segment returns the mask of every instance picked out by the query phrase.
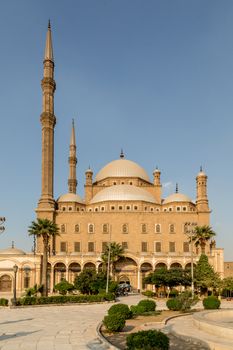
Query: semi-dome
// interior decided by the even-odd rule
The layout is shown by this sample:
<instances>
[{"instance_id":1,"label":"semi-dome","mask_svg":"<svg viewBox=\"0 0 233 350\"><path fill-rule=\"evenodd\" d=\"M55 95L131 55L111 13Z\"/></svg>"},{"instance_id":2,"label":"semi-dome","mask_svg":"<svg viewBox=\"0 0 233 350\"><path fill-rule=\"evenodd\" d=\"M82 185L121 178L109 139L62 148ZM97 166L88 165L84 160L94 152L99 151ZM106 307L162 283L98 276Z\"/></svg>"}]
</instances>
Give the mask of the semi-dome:
<instances>
[{"instance_id":1,"label":"semi-dome","mask_svg":"<svg viewBox=\"0 0 233 350\"><path fill-rule=\"evenodd\" d=\"M0 250L0 255L24 255L26 254L23 250L13 247L9 247L11 248L8 248Z\"/></svg>"},{"instance_id":2,"label":"semi-dome","mask_svg":"<svg viewBox=\"0 0 233 350\"><path fill-rule=\"evenodd\" d=\"M192 202L192 201L189 197L184 194L180 193L175 193L170 195L164 199L163 204L165 204L173 202Z\"/></svg>"},{"instance_id":3,"label":"semi-dome","mask_svg":"<svg viewBox=\"0 0 233 350\"><path fill-rule=\"evenodd\" d=\"M74 202L83 204L83 200L82 199L79 195L72 193L66 193L68 194L61 195L58 199L57 201L60 203L65 202Z\"/></svg>"},{"instance_id":4,"label":"semi-dome","mask_svg":"<svg viewBox=\"0 0 233 350\"><path fill-rule=\"evenodd\" d=\"M120 158L122 159L115 160L109 163L105 166L97 173L96 177L96 181L99 181L109 177L135 177L140 178L148 182L150 182L149 176L146 172L141 166L134 162L130 160L124 159L126 158Z\"/></svg>"},{"instance_id":5,"label":"semi-dome","mask_svg":"<svg viewBox=\"0 0 233 350\"><path fill-rule=\"evenodd\" d=\"M155 199L152 195L152 194L142 188L131 185L113 185L115 186L108 187L102 190L95 195L90 202L91 204L106 201L143 201L147 202L156 203Z\"/></svg>"}]
</instances>

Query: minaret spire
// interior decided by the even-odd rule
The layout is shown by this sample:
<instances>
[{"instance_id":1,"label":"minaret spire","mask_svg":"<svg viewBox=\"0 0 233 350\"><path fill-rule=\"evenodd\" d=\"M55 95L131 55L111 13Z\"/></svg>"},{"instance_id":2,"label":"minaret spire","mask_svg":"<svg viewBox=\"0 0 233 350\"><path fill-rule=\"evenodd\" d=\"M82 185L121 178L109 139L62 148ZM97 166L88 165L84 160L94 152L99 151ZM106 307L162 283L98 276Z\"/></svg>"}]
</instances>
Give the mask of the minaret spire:
<instances>
[{"instance_id":1,"label":"minaret spire","mask_svg":"<svg viewBox=\"0 0 233 350\"><path fill-rule=\"evenodd\" d=\"M51 28L50 19L48 22L48 28L46 38L45 52L44 56L44 60L52 60L50 61L54 62L53 52L52 39Z\"/></svg>"},{"instance_id":2,"label":"minaret spire","mask_svg":"<svg viewBox=\"0 0 233 350\"><path fill-rule=\"evenodd\" d=\"M54 176L54 128L56 123L56 119L54 113L54 93L56 88L56 84L54 80L54 61L52 43L52 37L51 30L50 21L49 21L46 39L45 52L43 64L44 68L43 73L43 78L41 82L42 92L43 94L42 111L40 118L42 129L42 182L41 197L39 201L38 208L48 209L50 210L55 208L54 193L53 194Z\"/></svg>"},{"instance_id":3,"label":"minaret spire","mask_svg":"<svg viewBox=\"0 0 233 350\"><path fill-rule=\"evenodd\" d=\"M69 171L68 188L70 193L76 193L77 184L76 173L76 167L77 161L76 152L76 148L75 133L74 118L72 121L72 126L70 142L69 153Z\"/></svg>"}]
</instances>

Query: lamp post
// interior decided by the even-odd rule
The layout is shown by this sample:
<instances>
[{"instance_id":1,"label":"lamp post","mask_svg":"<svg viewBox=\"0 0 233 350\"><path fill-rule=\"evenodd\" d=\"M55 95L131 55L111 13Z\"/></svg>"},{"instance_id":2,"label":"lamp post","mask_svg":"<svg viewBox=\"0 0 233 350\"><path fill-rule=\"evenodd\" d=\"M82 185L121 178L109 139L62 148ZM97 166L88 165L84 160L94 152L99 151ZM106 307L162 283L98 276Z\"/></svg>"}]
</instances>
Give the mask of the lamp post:
<instances>
[{"instance_id":1,"label":"lamp post","mask_svg":"<svg viewBox=\"0 0 233 350\"><path fill-rule=\"evenodd\" d=\"M185 232L187 236L188 236L190 240L191 250L191 288L192 298L194 298L194 276L193 259L193 236L195 232L195 228L197 225L197 223L191 222L186 222L185 225Z\"/></svg>"},{"instance_id":2,"label":"lamp post","mask_svg":"<svg viewBox=\"0 0 233 350\"><path fill-rule=\"evenodd\" d=\"M109 285L109 281L110 269L110 265L111 249L111 226L109 227L110 231L110 234L108 246L108 252L107 267L107 274L106 289L106 294L108 293Z\"/></svg>"},{"instance_id":3,"label":"lamp post","mask_svg":"<svg viewBox=\"0 0 233 350\"><path fill-rule=\"evenodd\" d=\"M16 279L18 268L17 264L16 266L15 264L13 267L14 276L13 291L13 305L16 306Z\"/></svg>"},{"instance_id":4,"label":"lamp post","mask_svg":"<svg viewBox=\"0 0 233 350\"><path fill-rule=\"evenodd\" d=\"M4 232L5 231L5 227L3 225L6 220L5 217L0 217L0 234Z\"/></svg>"}]
</instances>

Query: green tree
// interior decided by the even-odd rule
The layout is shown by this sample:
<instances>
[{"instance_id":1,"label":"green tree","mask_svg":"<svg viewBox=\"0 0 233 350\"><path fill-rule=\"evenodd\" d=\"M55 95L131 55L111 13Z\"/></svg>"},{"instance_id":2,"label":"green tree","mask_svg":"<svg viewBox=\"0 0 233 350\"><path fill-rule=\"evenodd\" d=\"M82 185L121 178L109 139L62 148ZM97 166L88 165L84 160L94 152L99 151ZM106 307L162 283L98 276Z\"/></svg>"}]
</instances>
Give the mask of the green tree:
<instances>
[{"instance_id":1,"label":"green tree","mask_svg":"<svg viewBox=\"0 0 233 350\"><path fill-rule=\"evenodd\" d=\"M200 288L201 292L201 294L203 294L207 293L209 288L216 289L220 286L220 279L218 274L214 271L213 267L209 264L208 259L208 258L205 254L201 254L200 258L195 268L194 273L194 282L196 286Z\"/></svg>"},{"instance_id":2,"label":"green tree","mask_svg":"<svg viewBox=\"0 0 233 350\"><path fill-rule=\"evenodd\" d=\"M231 277L227 277L222 280L222 295L229 297L230 295L230 298L233 292L233 278Z\"/></svg>"},{"instance_id":3,"label":"green tree","mask_svg":"<svg viewBox=\"0 0 233 350\"><path fill-rule=\"evenodd\" d=\"M112 271L113 276L115 273L115 267L116 263L120 258L124 257L124 249L121 245L121 244L114 242L112 242L106 246L103 252L101 257L105 265L106 270L107 268L109 253L109 247L110 249L110 271Z\"/></svg>"},{"instance_id":4,"label":"green tree","mask_svg":"<svg viewBox=\"0 0 233 350\"><path fill-rule=\"evenodd\" d=\"M57 291L60 293L58 294L66 295L68 291L69 292L72 291L74 289L74 285L70 283L66 280L64 280L66 279L62 280L54 286L55 291Z\"/></svg>"},{"instance_id":5,"label":"green tree","mask_svg":"<svg viewBox=\"0 0 233 350\"><path fill-rule=\"evenodd\" d=\"M79 290L82 294L97 294L102 291L105 290L106 286L106 280L107 280L106 276L106 272L102 272L96 273L96 271L92 269L85 269L75 278L74 285L75 289Z\"/></svg>"},{"instance_id":6,"label":"green tree","mask_svg":"<svg viewBox=\"0 0 233 350\"><path fill-rule=\"evenodd\" d=\"M47 284L47 272L48 254L48 250L49 242L50 238L56 235L59 235L59 229L57 225L53 222L47 219L42 219L38 218L37 221L32 221L31 225L29 226L28 231L29 235L33 235L37 237L42 237L43 241L43 250L42 271L42 281L43 289L42 293L43 297L48 295Z\"/></svg>"},{"instance_id":7,"label":"green tree","mask_svg":"<svg viewBox=\"0 0 233 350\"><path fill-rule=\"evenodd\" d=\"M194 234L192 237L192 242L193 240L195 245L197 249L198 250L199 245L201 248L201 253L204 254L205 254L205 247L208 241L209 242L215 235L216 237L216 234L212 229L210 226L206 225L202 226L197 226L196 225Z\"/></svg>"}]
</instances>

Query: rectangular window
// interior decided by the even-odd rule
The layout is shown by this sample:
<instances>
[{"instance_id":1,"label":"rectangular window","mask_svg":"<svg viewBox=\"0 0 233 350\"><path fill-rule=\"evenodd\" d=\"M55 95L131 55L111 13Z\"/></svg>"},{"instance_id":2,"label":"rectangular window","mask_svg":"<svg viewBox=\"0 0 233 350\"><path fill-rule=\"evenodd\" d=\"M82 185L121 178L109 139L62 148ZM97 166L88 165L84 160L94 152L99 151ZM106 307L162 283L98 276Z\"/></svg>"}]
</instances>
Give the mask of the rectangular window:
<instances>
[{"instance_id":1,"label":"rectangular window","mask_svg":"<svg viewBox=\"0 0 233 350\"><path fill-rule=\"evenodd\" d=\"M173 253L174 251L175 253L175 242L169 242L169 252Z\"/></svg>"},{"instance_id":2,"label":"rectangular window","mask_svg":"<svg viewBox=\"0 0 233 350\"><path fill-rule=\"evenodd\" d=\"M126 250L128 249L128 242L122 242L122 248Z\"/></svg>"},{"instance_id":3,"label":"rectangular window","mask_svg":"<svg viewBox=\"0 0 233 350\"><path fill-rule=\"evenodd\" d=\"M65 242L60 242L60 252L66 252L67 243Z\"/></svg>"},{"instance_id":4,"label":"rectangular window","mask_svg":"<svg viewBox=\"0 0 233 350\"><path fill-rule=\"evenodd\" d=\"M189 242L183 242L183 252L189 252Z\"/></svg>"},{"instance_id":5,"label":"rectangular window","mask_svg":"<svg viewBox=\"0 0 233 350\"><path fill-rule=\"evenodd\" d=\"M161 252L162 248L161 250L161 242L155 242L155 252Z\"/></svg>"},{"instance_id":6,"label":"rectangular window","mask_svg":"<svg viewBox=\"0 0 233 350\"><path fill-rule=\"evenodd\" d=\"M147 252L148 250L148 246L147 242L141 242L141 251L143 252Z\"/></svg>"},{"instance_id":7,"label":"rectangular window","mask_svg":"<svg viewBox=\"0 0 233 350\"><path fill-rule=\"evenodd\" d=\"M74 242L74 252L80 252L81 250L81 246L80 242Z\"/></svg>"},{"instance_id":8,"label":"rectangular window","mask_svg":"<svg viewBox=\"0 0 233 350\"><path fill-rule=\"evenodd\" d=\"M106 251L107 247L108 247L108 242L102 242L102 252Z\"/></svg>"},{"instance_id":9,"label":"rectangular window","mask_svg":"<svg viewBox=\"0 0 233 350\"><path fill-rule=\"evenodd\" d=\"M88 252L94 252L94 242L88 242Z\"/></svg>"}]
</instances>

